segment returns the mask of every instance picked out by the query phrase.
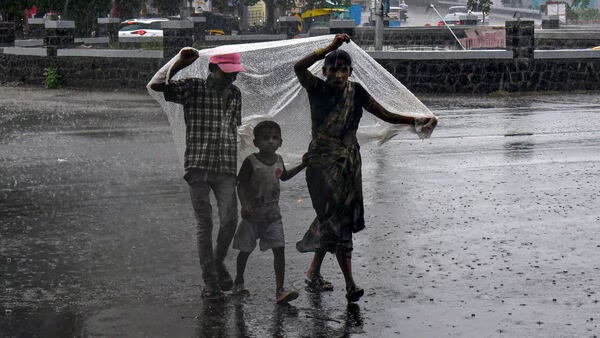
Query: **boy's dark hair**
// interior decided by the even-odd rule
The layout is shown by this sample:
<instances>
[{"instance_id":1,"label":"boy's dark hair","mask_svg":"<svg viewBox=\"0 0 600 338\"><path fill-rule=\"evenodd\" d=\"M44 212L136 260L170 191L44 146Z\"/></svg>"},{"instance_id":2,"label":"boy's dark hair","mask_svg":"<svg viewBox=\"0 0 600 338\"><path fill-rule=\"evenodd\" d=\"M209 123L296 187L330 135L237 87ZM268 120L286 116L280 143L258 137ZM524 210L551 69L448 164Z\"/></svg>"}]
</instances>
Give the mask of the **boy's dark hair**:
<instances>
[{"instance_id":1,"label":"boy's dark hair","mask_svg":"<svg viewBox=\"0 0 600 338\"><path fill-rule=\"evenodd\" d=\"M259 135L269 130L273 130L277 132L281 138L281 130L280 126L276 122L267 120L268 121L262 121L255 126L253 130L253 134L255 138Z\"/></svg>"},{"instance_id":2,"label":"boy's dark hair","mask_svg":"<svg viewBox=\"0 0 600 338\"><path fill-rule=\"evenodd\" d=\"M340 59L343 60L346 65L350 67L352 66L352 59L350 55L345 51L343 50L337 49L327 54L327 55L324 61L324 67L332 65L335 65L336 61L336 60Z\"/></svg>"}]
</instances>

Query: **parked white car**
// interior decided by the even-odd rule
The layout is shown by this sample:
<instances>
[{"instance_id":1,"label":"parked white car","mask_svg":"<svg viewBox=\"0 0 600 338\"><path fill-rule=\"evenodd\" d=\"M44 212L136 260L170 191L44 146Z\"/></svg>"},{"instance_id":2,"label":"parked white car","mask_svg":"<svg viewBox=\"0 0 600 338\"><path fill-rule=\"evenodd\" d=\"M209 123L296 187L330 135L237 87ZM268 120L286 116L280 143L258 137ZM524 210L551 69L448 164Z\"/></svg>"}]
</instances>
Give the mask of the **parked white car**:
<instances>
[{"instance_id":1,"label":"parked white car","mask_svg":"<svg viewBox=\"0 0 600 338\"><path fill-rule=\"evenodd\" d=\"M170 20L163 18L149 18L147 19L131 19L121 22L120 27L118 34L118 38L125 37L163 37L163 32L161 28L161 22Z\"/></svg>"},{"instance_id":2,"label":"parked white car","mask_svg":"<svg viewBox=\"0 0 600 338\"><path fill-rule=\"evenodd\" d=\"M444 17L444 21L449 25L460 24L461 21L467 20L470 15L473 15L477 17L477 22L480 23L484 22L484 16L483 12L473 12L468 10L466 6L452 6L448 8L448 13Z\"/></svg>"}]
</instances>

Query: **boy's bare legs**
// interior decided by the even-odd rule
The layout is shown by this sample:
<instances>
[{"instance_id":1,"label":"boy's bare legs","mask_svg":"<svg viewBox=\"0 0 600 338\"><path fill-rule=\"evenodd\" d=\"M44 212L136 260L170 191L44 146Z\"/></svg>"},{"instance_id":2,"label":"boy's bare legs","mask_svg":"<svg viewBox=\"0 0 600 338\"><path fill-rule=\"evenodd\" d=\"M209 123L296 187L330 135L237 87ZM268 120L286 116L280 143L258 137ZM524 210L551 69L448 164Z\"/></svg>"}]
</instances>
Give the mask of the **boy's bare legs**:
<instances>
[{"instance_id":1,"label":"boy's bare legs","mask_svg":"<svg viewBox=\"0 0 600 338\"><path fill-rule=\"evenodd\" d=\"M274 248L272 249L274 257L274 268L276 280L276 293L283 289L285 270L285 260L284 247L280 247L278 248Z\"/></svg>"},{"instance_id":2,"label":"boy's bare legs","mask_svg":"<svg viewBox=\"0 0 600 338\"><path fill-rule=\"evenodd\" d=\"M285 277L285 258L284 247L272 248L274 259L274 266L276 282L276 299L278 303L285 303L295 299L298 297L298 293L295 291L286 291L283 286Z\"/></svg>"}]
</instances>

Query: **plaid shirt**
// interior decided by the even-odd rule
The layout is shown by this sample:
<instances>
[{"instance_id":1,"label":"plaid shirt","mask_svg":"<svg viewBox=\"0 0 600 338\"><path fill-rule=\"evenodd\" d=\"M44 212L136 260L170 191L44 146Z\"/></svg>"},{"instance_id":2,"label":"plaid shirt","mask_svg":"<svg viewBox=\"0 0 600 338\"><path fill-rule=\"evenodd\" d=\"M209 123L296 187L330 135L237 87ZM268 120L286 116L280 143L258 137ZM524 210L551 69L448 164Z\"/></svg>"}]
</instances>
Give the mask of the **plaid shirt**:
<instances>
[{"instance_id":1,"label":"plaid shirt","mask_svg":"<svg viewBox=\"0 0 600 338\"><path fill-rule=\"evenodd\" d=\"M170 82L164 96L167 101L178 103L183 105L186 128L186 143L184 167L186 171L190 168L197 168L220 174L236 174L237 158L237 126L241 125L241 93L238 87L231 84L228 103L224 101L222 92L208 85L206 80L198 78L189 78Z\"/></svg>"}]
</instances>

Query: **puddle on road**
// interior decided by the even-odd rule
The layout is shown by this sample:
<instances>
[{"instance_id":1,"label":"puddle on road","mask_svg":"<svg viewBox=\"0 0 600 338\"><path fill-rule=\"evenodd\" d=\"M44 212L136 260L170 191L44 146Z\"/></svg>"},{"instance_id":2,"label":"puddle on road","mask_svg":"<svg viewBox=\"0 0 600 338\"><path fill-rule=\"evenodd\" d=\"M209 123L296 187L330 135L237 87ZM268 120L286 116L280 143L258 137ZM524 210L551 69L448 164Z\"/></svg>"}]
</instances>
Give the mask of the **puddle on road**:
<instances>
[{"instance_id":1,"label":"puddle on road","mask_svg":"<svg viewBox=\"0 0 600 338\"><path fill-rule=\"evenodd\" d=\"M33 307L10 307L10 304L5 303L0 309L0 326L3 337L75 337L81 335L84 320L76 309L58 309L44 305Z\"/></svg>"},{"instance_id":2,"label":"puddle on road","mask_svg":"<svg viewBox=\"0 0 600 338\"><path fill-rule=\"evenodd\" d=\"M506 156L510 158L526 158L532 156L534 153L535 143L528 141L519 141L515 142L507 142L503 145L506 150Z\"/></svg>"}]
</instances>

